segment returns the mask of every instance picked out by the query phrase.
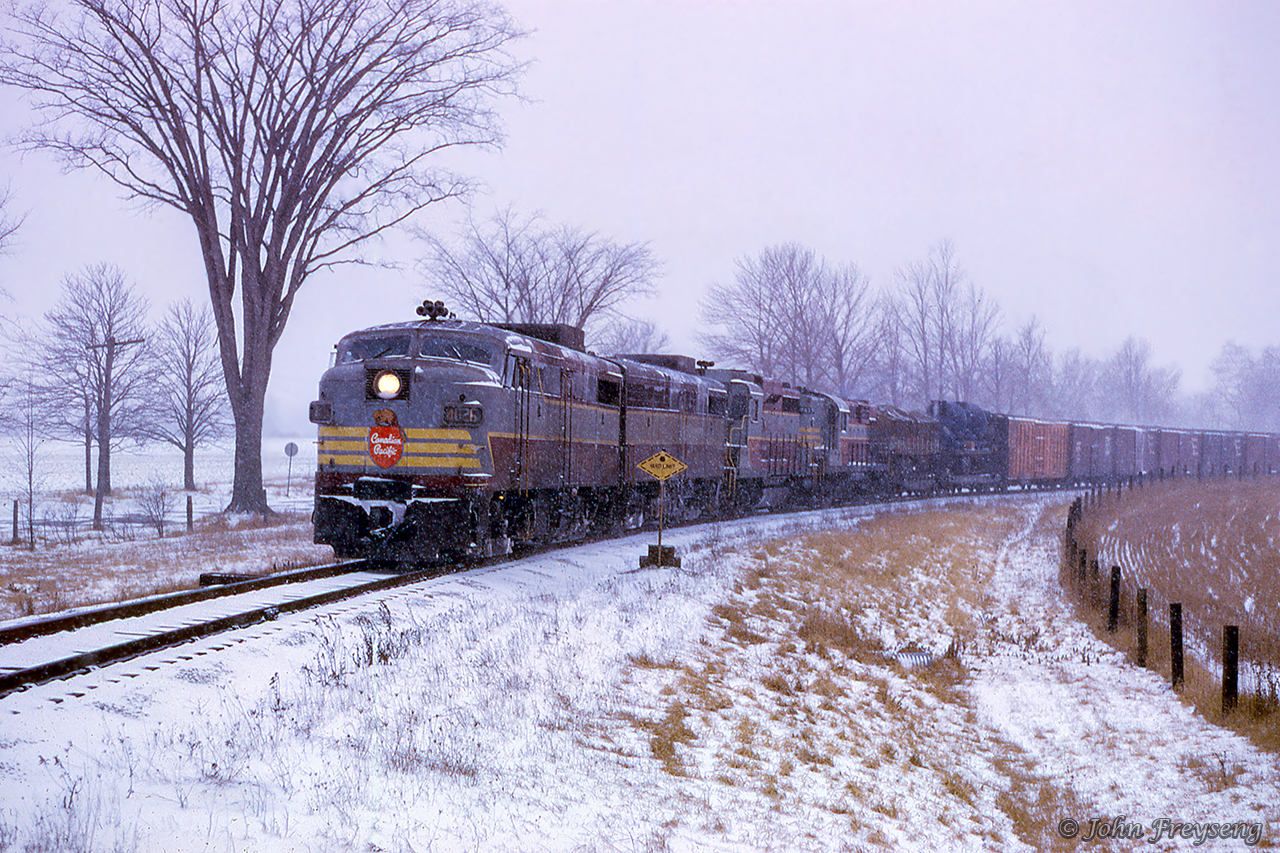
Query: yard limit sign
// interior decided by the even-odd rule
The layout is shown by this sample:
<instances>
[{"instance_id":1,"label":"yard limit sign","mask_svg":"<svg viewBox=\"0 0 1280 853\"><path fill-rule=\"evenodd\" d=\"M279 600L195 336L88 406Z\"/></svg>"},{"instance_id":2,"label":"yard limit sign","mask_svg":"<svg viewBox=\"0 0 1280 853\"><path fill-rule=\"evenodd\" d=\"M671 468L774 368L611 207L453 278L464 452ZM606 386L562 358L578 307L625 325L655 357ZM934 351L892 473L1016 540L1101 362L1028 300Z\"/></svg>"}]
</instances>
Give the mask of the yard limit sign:
<instances>
[{"instance_id":1,"label":"yard limit sign","mask_svg":"<svg viewBox=\"0 0 1280 853\"><path fill-rule=\"evenodd\" d=\"M637 464L639 468L659 481L660 490L659 499L659 522L657 547L650 546L648 555L640 557L640 566L667 566L680 567L680 560L675 557L674 546L664 549L662 545L662 535L664 526L665 506L665 481L686 470L689 466L662 450Z\"/></svg>"}]
</instances>

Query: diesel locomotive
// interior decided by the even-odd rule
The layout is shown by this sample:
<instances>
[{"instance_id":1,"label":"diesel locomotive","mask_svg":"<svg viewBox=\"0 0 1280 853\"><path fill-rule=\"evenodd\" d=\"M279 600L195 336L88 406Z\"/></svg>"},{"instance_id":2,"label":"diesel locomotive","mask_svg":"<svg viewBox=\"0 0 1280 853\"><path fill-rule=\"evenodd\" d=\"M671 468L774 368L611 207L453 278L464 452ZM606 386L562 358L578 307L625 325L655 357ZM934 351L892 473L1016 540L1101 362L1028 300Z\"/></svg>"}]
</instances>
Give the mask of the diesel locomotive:
<instances>
[{"instance_id":1,"label":"diesel locomotive","mask_svg":"<svg viewBox=\"0 0 1280 853\"><path fill-rule=\"evenodd\" d=\"M1140 474L1271 473L1280 468L1280 436L1053 422L988 412L963 402L935 401L924 414L852 400L678 355L646 354L601 356L585 351L582 330L563 325L478 323L455 319L437 301L418 308L423 319L355 331L340 339L309 413L318 430L313 540L333 547L336 556L426 564L506 554L523 547L611 535L641 527L658 513L659 483L637 465L662 450L688 467L665 485L665 517L682 521L793 507L816 507L893 495L1098 483Z\"/></svg>"}]
</instances>

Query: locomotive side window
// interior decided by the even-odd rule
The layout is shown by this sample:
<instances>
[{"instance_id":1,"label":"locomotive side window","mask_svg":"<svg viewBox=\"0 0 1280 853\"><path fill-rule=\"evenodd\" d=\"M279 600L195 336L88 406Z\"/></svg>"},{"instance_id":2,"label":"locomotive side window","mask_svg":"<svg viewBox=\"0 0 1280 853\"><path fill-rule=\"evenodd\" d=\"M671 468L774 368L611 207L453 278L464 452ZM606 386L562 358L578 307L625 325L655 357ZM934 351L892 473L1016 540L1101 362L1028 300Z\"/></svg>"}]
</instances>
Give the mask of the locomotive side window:
<instances>
[{"instance_id":1,"label":"locomotive side window","mask_svg":"<svg viewBox=\"0 0 1280 853\"><path fill-rule=\"evenodd\" d=\"M685 413L696 413L697 407L697 391L696 386L686 386L679 389L678 394L678 402L676 408ZM677 393L671 396L676 397Z\"/></svg>"},{"instance_id":2,"label":"locomotive side window","mask_svg":"<svg viewBox=\"0 0 1280 853\"><path fill-rule=\"evenodd\" d=\"M603 405L617 407L621 401L621 384L614 380L603 377L597 378L597 402Z\"/></svg>"},{"instance_id":3,"label":"locomotive side window","mask_svg":"<svg viewBox=\"0 0 1280 853\"><path fill-rule=\"evenodd\" d=\"M422 357L440 358L478 363L488 365L492 363L492 355L490 351L471 342L428 335L423 338L420 345L418 355Z\"/></svg>"},{"instance_id":4,"label":"locomotive side window","mask_svg":"<svg viewBox=\"0 0 1280 853\"><path fill-rule=\"evenodd\" d=\"M373 337L365 337L344 341L338 355L338 364L356 363L372 359L388 357L408 357L411 338L407 335L385 335Z\"/></svg>"},{"instance_id":5,"label":"locomotive side window","mask_svg":"<svg viewBox=\"0 0 1280 853\"><path fill-rule=\"evenodd\" d=\"M708 397L708 413L717 416L725 416L728 412L728 397L726 393L720 391L710 390Z\"/></svg>"},{"instance_id":6,"label":"locomotive side window","mask_svg":"<svg viewBox=\"0 0 1280 853\"><path fill-rule=\"evenodd\" d=\"M628 407L633 408L664 409L669 408L669 391L665 385L640 377L636 377L627 382L626 390Z\"/></svg>"}]
</instances>

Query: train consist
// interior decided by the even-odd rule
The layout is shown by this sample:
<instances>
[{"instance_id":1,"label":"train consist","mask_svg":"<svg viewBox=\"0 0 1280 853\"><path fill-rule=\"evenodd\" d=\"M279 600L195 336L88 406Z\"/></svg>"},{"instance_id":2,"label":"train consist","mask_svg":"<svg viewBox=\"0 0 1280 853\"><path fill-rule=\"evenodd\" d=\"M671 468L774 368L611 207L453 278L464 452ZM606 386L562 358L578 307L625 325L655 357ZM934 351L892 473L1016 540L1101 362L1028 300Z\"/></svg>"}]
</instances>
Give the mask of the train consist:
<instances>
[{"instance_id":1,"label":"train consist","mask_svg":"<svg viewBox=\"0 0 1280 853\"><path fill-rule=\"evenodd\" d=\"M1280 436L1046 421L988 412L961 402L935 401L926 414L854 401L676 355L597 356L584 350L582 331L559 325L491 325L451 319L440 303L426 302L418 312L427 319L368 328L342 337L309 414L319 433L314 515L314 542L331 545L338 557L365 556L397 562L430 563L510 553L519 547L576 540L638 528L656 516L660 484L637 465L662 450L688 467L665 484L665 513L668 520L714 518L768 509L816 507L899 494L998 490L1105 482L1138 475L1269 473L1280 469Z\"/></svg>"}]
</instances>

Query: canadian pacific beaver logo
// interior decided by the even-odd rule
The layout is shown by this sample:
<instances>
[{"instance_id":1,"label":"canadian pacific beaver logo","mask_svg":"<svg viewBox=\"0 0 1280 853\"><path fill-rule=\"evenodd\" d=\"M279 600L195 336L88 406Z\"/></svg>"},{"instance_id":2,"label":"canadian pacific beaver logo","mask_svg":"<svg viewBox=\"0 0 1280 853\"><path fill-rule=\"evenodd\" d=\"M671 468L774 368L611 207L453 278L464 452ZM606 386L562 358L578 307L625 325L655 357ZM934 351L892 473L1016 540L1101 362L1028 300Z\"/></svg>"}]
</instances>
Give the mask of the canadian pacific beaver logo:
<instances>
[{"instance_id":1,"label":"canadian pacific beaver logo","mask_svg":"<svg viewBox=\"0 0 1280 853\"><path fill-rule=\"evenodd\" d=\"M369 429L368 448L370 456L380 468L388 468L394 465L402 455L405 437L394 411L387 409L381 409L374 412L373 417L375 425Z\"/></svg>"}]
</instances>

